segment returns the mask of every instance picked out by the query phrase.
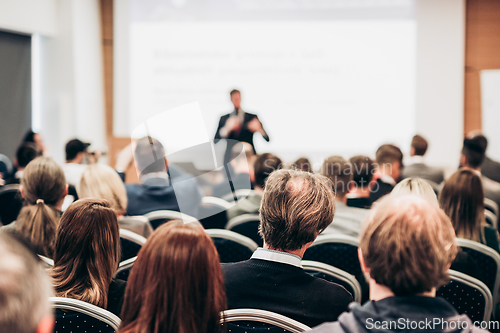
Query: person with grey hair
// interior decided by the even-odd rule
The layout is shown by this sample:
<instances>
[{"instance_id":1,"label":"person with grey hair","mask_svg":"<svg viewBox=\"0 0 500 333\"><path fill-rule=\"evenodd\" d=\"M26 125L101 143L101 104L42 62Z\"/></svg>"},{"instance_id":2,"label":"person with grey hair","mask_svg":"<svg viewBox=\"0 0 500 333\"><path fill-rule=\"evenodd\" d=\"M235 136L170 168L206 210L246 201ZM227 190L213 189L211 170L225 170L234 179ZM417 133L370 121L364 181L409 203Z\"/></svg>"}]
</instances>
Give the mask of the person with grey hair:
<instances>
[{"instance_id":1,"label":"person with grey hair","mask_svg":"<svg viewBox=\"0 0 500 333\"><path fill-rule=\"evenodd\" d=\"M257 249L249 260L222 265L229 309L244 308L253 308L276 312L312 327L324 322L334 320L344 311L352 300L351 294L341 286L307 274L302 268L301 260L305 252L321 232L327 228L333 220L335 209L335 195L330 180L324 176L303 171L281 169L271 173L266 181L260 211L261 222L259 232L264 242L263 247Z\"/></svg>"},{"instance_id":2,"label":"person with grey hair","mask_svg":"<svg viewBox=\"0 0 500 333\"><path fill-rule=\"evenodd\" d=\"M0 280L0 332L33 333L53 333L54 318L49 301L49 297L54 295L50 279L35 252L22 242L18 235L5 231L0 231L0 238Z\"/></svg>"}]
</instances>

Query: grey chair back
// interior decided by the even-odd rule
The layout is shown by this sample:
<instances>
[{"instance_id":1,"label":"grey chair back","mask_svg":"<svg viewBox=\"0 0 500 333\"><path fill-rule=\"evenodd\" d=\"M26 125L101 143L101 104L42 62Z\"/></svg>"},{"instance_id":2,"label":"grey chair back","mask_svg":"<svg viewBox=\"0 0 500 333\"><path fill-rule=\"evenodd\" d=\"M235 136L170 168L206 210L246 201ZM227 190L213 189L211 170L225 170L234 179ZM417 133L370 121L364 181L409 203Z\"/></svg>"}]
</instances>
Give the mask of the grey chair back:
<instances>
[{"instance_id":1,"label":"grey chair back","mask_svg":"<svg viewBox=\"0 0 500 333\"><path fill-rule=\"evenodd\" d=\"M139 252L142 247L146 242L146 238L143 237L135 233L125 229L120 229L120 234L121 254L121 258L120 262L137 256Z\"/></svg>"},{"instance_id":2,"label":"grey chair back","mask_svg":"<svg viewBox=\"0 0 500 333\"><path fill-rule=\"evenodd\" d=\"M489 288L491 293L493 296L493 304L496 305L498 300L498 295L500 284L500 254L491 248L478 242L466 239L457 238L457 245L473 259L477 264L480 275L482 276L481 281Z\"/></svg>"},{"instance_id":3,"label":"grey chair back","mask_svg":"<svg viewBox=\"0 0 500 333\"><path fill-rule=\"evenodd\" d=\"M118 222L121 229L128 230L146 238L154 231L150 223L148 218L144 216L124 216L119 218Z\"/></svg>"},{"instance_id":4,"label":"grey chair back","mask_svg":"<svg viewBox=\"0 0 500 333\"><path fill-rule=\"evenodd\" d=\"M259 246L263 246L263 241L261 237L258 233L258 229L260 224L260 216L257 214L242 214L244 215L237 216L233 218L226 224L225 229L233 231L249 238L256 242Z\"/></svg>"},{"instance_id":5,"label":"grey chair back","mask_svg":"<svg viewBox=\"0 0 500 333\"><path fill-rule=\"evenodd\" d=\"M115 273L115 278L122 280L127 281L130 274L130 272L137 258L137 256L130 258L119 263L119 267Z\"/></svg>"},{"instance_id":6,"label":"grey chair back","mask_svg":"<svg viewBox=\"0 0 500 333\"><path fill-rule=\"evenodd\" d=\"M54 331L56 333L63 333L70 332L77 333L92 332L111 333L117 331L121 321L116 315L106 310L86 302L70 298L50 297L49 301L55 311L56 317Z\"/></svg>"},{"instance_id":7,"label":"grey chair back","mask_svg":"<svg viewBox=\"0 0 500 333\"><path fill-rule=\"evenodd\" d=\"M224 311L222 315L221 323L228 325L229 331L233 333L256 332L261 332L264 330L267 332L280 332L299 333L309 331L309 327L299 322L285 316L273 312L256 309L233 309Z\"/></svg>"},{"instance_id":8,"label":"grey chair back","mask_svg":"<svg viewBox=\"0 0 500 333\"><path fill-rule=\"evenodd\" d=\"M249 259L258 246L255 242L248 238L228 230L218 229L209 229L205 231L212 239L217 249L221 263L225 263L243 261Z\"/></svg>"},{"instance_id":9,"label":"grey chair back","mask_svg":"<svg viewBox=\"0 0 500 333\"><path fill-rule=\"evenodd\" d=\"M148 213L144 215L149 221L154 229L158 228L159 226L172 220L181 220L185 223L193 222L198 220L197 219L189 215L180 212L168 210L158 210L160 211L155 211Z\"/></svg>"},{"instance_id":10,"label":"grey chair back","mask_svg":"<svg viewBox=\"0 0 500 333\"><path fill-rule=\"evenodd\" d=\"M452 270L448 270L451 280L451 281L437 290L435 295L445 298L448 302L454 306L458 313L467 315L473 321L489 321L491 315L493 310L493 297L488 287L481 281L465 274Z\"/></svg>"},{"instance_id":11,"label":"grey chair back","mask_svg":"<svg viewBox=\"0 0 500 333\"><path fill-rule=\"evenodd\" d=\"M498 204L494 201L488 198L485 198L484 201L485 209L490 211L496 215L498 218L499 216L499 209Z\"/></svg>"},{"instance_id":12,"label":"grey chair back","mask_svg":"<svg viewBox=\"0 0 500 333\"><path fill-rule=\"evenodd\" d=\"M346 290L350 292L355 302L361 303L362 293L360 284L354 276L344 271L330 265L323 263L314 261L304 260L302 262L302 266L305 271L313 275L313 276L322 278L328 281L336 283L342 285Z\"/></svg>"}]
</instances>

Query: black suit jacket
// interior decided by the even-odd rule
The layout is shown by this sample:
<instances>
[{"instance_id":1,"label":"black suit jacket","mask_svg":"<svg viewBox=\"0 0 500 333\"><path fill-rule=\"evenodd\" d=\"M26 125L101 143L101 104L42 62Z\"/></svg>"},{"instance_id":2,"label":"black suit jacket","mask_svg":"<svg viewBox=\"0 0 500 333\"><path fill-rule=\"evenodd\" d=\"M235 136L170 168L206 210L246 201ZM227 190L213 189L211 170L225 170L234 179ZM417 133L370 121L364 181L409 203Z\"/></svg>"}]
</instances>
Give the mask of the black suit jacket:
<instances>
[{"instance_id":1,"label":"black suit jacket","mask_svg":"<svg viewBox=\"0 0 500 333\"><path fill-rule=\"evenodd\" d=\"M308 274L301 268L286 264L258 259L250 259L245 261L222 265L228 305L228 309L247 308L261 309L278 313L298 321L308 326L313 327L328 321L335 321L342 312L347 311L347 306L352 300L351 294L341 286L313 276Z\"/></svg>"},{"instance_id":2,"label":"black suit jacket","mask_svg":"<svg viewBox=\"0 0 500 333\"><path fill-rule=\"evenodd\" d=\"M214 143L216 143L222 139L228 139L226 151L224 159L226 163L230 161L231 150L237 141L242 142L246 142L250 144L253 148L255 153L255 150L253 139L254 133L247 129L247 124L255 118L259 119L258 116L254 114L245 112L244 119L241 130L238 134L232 132L225 138L221 137L220 131L225 125L227 120L232 116L236 115L236 110L232 112L221 117L218 126L214 139ZM266 141L269 141L269 137L264 129L264 136L263 136Z\"/></svg>"}]
</instances>

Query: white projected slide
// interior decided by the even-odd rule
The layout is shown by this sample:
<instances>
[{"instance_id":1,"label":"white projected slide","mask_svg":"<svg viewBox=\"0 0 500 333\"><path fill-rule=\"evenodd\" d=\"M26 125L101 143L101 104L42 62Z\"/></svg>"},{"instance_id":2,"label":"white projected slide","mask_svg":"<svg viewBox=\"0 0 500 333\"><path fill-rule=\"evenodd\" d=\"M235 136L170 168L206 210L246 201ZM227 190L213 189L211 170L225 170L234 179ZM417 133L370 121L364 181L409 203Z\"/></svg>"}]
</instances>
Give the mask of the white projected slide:
<instances>
[{"instance_id":1,"label":"white projected slide","mask_svg":"<svg viewBox=\"0 0 500 333\"><path fill-rule=\"evenodd\" d=\"M259 152L269 151L284 155L339 154L365 153L372 155L380 144L389 142L407 146L415 131L416 31L415 22L411 19L391 20L360 20L251 22L132 22L130 26L129 133L146 120L162 112L189 103L198 101L207 131L201 131L185 122L181 124L168 124L168 131L179 131L179 138L188 133L193 136L191 142L203 143L213 138L220 116L233 110L229 98L229 91L234 88L242 91L242 108L248 112L257 113L271 139L270 144L256 137L256 147Z\"/></svg>"}]
</instances>

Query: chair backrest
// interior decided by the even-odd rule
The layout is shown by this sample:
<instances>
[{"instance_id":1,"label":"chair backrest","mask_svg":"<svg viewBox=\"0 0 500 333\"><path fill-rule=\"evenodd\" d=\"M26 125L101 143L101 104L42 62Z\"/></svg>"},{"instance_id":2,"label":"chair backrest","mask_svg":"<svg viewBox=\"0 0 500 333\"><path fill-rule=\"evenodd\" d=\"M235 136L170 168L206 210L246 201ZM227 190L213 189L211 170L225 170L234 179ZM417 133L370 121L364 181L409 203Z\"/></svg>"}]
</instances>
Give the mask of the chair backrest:
<instances>
[{"instance_id":1,"label":"chair backrest","mask_svg":"<svg viewBox=\"0 0 500 333\"><path fill-rule=\"evenodd\" d=\"M494 304L498 303L497 302L500 283L500 255L496 251L489 247L480 243L466 239L457 238L457 245L475 261L482 277L481 281L489 288L492 295Z\"/></svg>"},{"instance_id":2,"label":"chair backrest","mask_svg":"<svg viewBox=\"0 0 500 333\"><path fill-rule=\"evenodd\" d=\"M225 263L243 261L249 259L258 246L255 242L248 238L228 230L218 229L209 229L205 231L212 239L217 249L221 263Z\"/></svg>"},{"instance_id":3,"label":"chair backrest","mask_svg":"<svg viewBox=\"0 0 500 333\"><path fill-rule=\"evenodd\" d=\"M489 321L493 308L493 297L488 287L482 282L465 274L453 270L449 270L451 281L437 290L436 295L444 298L450 302L460 314L465 314L473 321Z\"/></svg>"},{"instance_id":4,"label":"chair backrest","mask_svg":"<svg viewBox=\"0 0 500 333\"><path fill-rule=\"evenodd\" d=\"M148 218L144 216L124 216L119 218L119 222L120 228L128 230L133 232L146 238L154 231L150 223Z\"/></svg>"},{"instance_id":5,"label":"chair backrest","mask_svg":"<svg viewBox=\"0 0 500 333\"><path fill-rule=\"evenodd\" d=\"M227 216L226 211L233 205L228 202L220 198L208 196L209 197L203 197L199 210L199 218L200 222L204 227L206 229L223 229L227 222Z\"/></svg>"},{"instance_id":6,"label":"chair backrest","mask_svg":"<svg viewBox=\"0 0 500 333\"><path fill-rule=\"evenodd\" d=\"M119 267L115 273L115 278L118 279L122 280L127 281L131 270L137 258L137 256L136 256L129 259L123 261L119 263Z\"/></svg>"},{"instance_id":7,"label":"chair backrest","mask_svg":"<svg viewBox=\"0 0 500 333\"><path fill-rule=\"evenodd\" d=\"M487 223L496 230L499 230L497 229L498 223L498 218L494 213L490 211L485 209L484 213L486 222Z\"/></svg>"},{"instance_id":8,"label":"chair backrest","mask_svg":"<svg viewBox=\"0 0 500 333\"><path fill-rule=\"evenodd\" d=\"M51 259L42 255L38 255L39 257L47 268L52 268L54 265L54 263L53 259Z\"/></svg>"},{"instance_id":9,"label":"chair backrest","mask_svg":"<svg viewBox=\"0 0 500 333\"><path fill-rule=\"evenodd\" d=\"M106 310L86 302L69 298L51 297L50 300L53 309L55 309L56 318L54 332L56 333L60 332L61 333L71 332L76 333L93 332L110 333L117 331L121 321L116 315Z\"/></svg>"},{"instance_id":10,"label":"chair backrest","mask_svg":"<svg viewBox=\"0 0 500 333\"><path fill-rule=\"evenodd\" d=\"M360 284L354 276L344 271L330 265L323 263L314 261L304 260L302 262L302 266L305 271L314 276L322 278L328 281L336 283L343 286L346 290L350 292L355 302L361 303L362 293Z\"/></svg>"},{"instance_id":11,"label":"chair backrest","mask_svg":"<svg viewBox=\"0 0 500 333\"><path fill-rule=\"evenodd\" d=\"M256 309L233 309L231 310L227 310L222 313L221 323L225 323L228 327L228 332L236 333L253 332L278 332L282 333L284 332L297 333L309 331L309 327L299 322L285 316L273 312Z\"/></svg>"},{"instance_id":12,"label":"chair backrest","mask_svg":"<svg viewBox=\"0 0 500 333\"><path fill-rule=\"evenodd\" d=\"M224 196L223 199L229 202L234 202L234 198L236 195L237 200L239 200L248 196L253 193L253 190L249 189L241 189L234 191L234 193L230 193Z\"/></svg>"},{"instance_id":13,"label":"chair backrest","mask_svg":"<svg viewBox=\"0 0 500 333\"><path fill-rule=\"evenodd\" d=\"M149 221L154 229L158 228L161 225L172 220L182 220L186 223L194 221L197 221L197 219L189 215L180 212L168 210L158 210L160 211L155 211L148 213L144 215Z\"/></svg>"},{"instance_id":14,"label":"chair backrest","mask_svg":"<svg viewBox=\"0 0 500 333\"><path fill-rule=\"evenodd\" d=\"M23 205L24 200L23 200L19 189L21 185L17 184L11 184L0 187L0 220L4 226L16 220Z\"/></svg>"},{"instance_id":15,"label":"chair backrest","mask_svg":"<svg viewBox=\"0 0 500 333\"><path fill-rule=\"evenodd\" d=\"M256 242L259 246L263 246L263 241L261 237L258 233L258 229L260 224L260 216L257 214L242 214L244 215L237 216L233 218L226 224L225 229L233 231L249 238Z\"/></svg>"},{"instance_id":16,"label":"chair backrest","mask_svg":"<svg viewBox=\"0 0 500 333\"><path fill-rule=\"evenodd\" d=\"M139 251L146 242L146 238L143 237L135 233L125 229L120 229L121 256L121 262L128 259L132 258L138 255Z\"/></svg>"},{"instance_id":17,"label":"chair backrest","mask_svg":"<svg viewBox=\"0 0 500 333\"><path fill-rule=\"evenodd\" d=\"M368 301L369 292L367 284L358 259L358 251L359 239L350 236L338 234L327 234L325 235L320 235L306 251L303 258L305 260L310 260L325 263L342 270L356 277L362 289L362 302Z\"/></svg>"},{"instance_id":18,"label":"chair backrest","mask_svg":"<svg viewBox=\"0 0 500 333\"><path fill-rule=\"evenodd\" d=\"M496 215L498 218L499 216L499 209L498 204L494 201L488 198L485 198L484 201L485 209L490 211Z\"/></svg>"}]
</instances>

